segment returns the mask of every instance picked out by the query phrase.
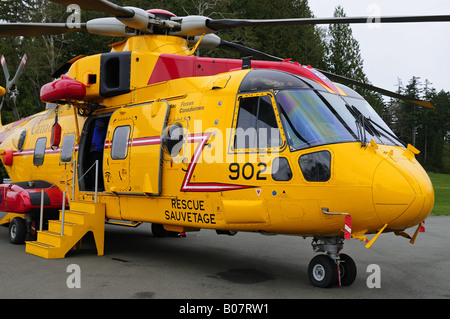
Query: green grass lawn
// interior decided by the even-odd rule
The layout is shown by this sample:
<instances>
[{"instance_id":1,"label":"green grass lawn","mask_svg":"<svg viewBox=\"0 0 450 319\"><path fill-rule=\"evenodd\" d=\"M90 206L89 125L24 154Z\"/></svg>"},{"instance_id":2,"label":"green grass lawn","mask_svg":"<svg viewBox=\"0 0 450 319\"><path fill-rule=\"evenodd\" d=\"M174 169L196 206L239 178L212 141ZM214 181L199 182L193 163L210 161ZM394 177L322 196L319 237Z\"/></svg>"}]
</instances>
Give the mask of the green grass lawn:
<instances>
[{"instance_id":1,"label":"green grass lawn","mask_svg":"<svg viewBox=\"0 0 450 319\"><path fill-rule=\"evenodd\" d=\"M429 176L433 184L434 189L435 193L435 200L434 207L430 215L450 215L450 174L442 174L428 173Z\"/></svg>"}]
</instances>

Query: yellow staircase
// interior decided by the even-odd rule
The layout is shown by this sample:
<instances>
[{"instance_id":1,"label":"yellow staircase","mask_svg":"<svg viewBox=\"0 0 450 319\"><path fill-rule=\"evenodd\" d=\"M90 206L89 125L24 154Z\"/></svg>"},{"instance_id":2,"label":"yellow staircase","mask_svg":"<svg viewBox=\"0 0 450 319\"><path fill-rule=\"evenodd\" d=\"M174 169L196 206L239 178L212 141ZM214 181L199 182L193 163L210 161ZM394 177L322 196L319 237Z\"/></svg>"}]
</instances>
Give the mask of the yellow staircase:
<instances>
[{"instance_id":1,"label":"yellow staircase","mask_svg":"<svg viewBox=\"0 0 450 319\"><path fill-rule=\"evenodd\" d=\"M102 203L98 203L82 201L72 201L70 204L70 210L65 210L64 219L64 233L61 237L61 218L62 212L60 212L60 220L49 220L48 231L38 231L37 241L26 241L26 252L32 254L48 259L64 258L67 252L73 247L80 248L81 244L81 240L86 233L90 231L93 233L98 255L103 255L104 251L105 205Z\"/></svg>"}]
</instances>

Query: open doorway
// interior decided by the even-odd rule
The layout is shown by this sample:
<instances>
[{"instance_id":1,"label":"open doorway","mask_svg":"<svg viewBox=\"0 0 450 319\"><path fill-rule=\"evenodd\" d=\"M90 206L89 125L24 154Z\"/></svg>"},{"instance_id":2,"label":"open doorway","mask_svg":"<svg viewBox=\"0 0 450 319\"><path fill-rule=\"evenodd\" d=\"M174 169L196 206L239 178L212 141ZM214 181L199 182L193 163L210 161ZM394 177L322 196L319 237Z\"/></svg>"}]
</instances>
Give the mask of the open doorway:
<instances>
[{"instance_id":1,"label":"open doorway","mask_svg":"<svg viewBox=\"0 0 450 319\"><path fill-rule=\"evenodd\" d=\"M79 183L79 187L80 191L95 191L95 161L98 160L98 192L104 192L103 167L103 157L105 145L105 141L109 120L112 114L100 114L91 117L85 122L81 136L79 146L77 172Z\"/></svg>"}]
</instances>

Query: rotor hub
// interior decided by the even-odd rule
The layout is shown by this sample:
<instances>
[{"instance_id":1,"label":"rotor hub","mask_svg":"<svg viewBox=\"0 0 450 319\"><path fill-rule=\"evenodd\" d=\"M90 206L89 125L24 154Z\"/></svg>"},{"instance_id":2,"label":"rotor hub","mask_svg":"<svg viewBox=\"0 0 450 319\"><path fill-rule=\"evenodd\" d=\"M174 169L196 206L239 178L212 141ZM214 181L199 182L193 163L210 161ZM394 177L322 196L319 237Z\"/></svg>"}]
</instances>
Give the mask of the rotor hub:
<instances>
[{"instance_id":1,"label":"rotor hub","mask_svg":"<svg viewBox=\"0 0 450 319\"><path fill-rule=\"evenodd\" d=\"M177 16L173 13L169 11L162 9L149 9L151 10L146 10L147 14L148 13L154 14L157 18L163 19L167 19L168 21L171 17L175 17Z\"/></svg>"}]
</instances>

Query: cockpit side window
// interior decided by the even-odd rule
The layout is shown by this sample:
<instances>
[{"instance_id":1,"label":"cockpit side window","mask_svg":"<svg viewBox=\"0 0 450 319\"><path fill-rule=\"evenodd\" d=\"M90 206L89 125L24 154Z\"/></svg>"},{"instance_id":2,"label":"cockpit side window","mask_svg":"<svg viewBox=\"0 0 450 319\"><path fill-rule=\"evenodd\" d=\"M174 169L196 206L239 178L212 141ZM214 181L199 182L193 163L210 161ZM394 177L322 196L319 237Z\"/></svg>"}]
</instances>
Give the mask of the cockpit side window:
<instances>
[{"instance_id":1,"label":"cockpit side window","mask_svg":"<svg viewBox=\"0 0 450 319\"><path fill-rule=\"evenodd\" d=\"M275 114L270 95L254 94L249 95L241 96L239 99L239 108L234 139L234 149L266 149L278 148L282 145L282 141Z\"/></svg>"}]
</instances>

